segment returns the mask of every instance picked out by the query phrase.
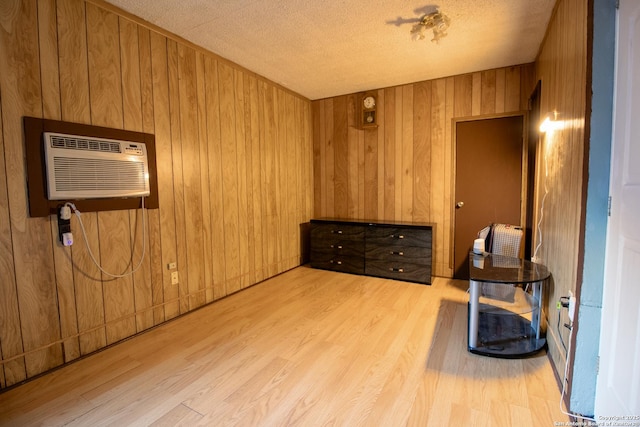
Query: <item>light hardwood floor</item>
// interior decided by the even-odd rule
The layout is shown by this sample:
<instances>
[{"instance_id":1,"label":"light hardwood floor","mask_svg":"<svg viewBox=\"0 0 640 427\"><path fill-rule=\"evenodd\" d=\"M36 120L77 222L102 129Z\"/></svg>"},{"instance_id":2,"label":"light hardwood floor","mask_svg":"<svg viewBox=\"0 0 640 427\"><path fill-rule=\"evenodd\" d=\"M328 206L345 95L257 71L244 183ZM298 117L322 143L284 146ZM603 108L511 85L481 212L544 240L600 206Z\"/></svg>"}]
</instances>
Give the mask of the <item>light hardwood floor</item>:
<instances>
[{"instance_id":1,"label":"light hardwood floor","mask_svg":"<svg viewBox=\"0 0 640 427\"><path fill-rule=\"evenodd\" d=\"M233 295L0 395L0 425L55 425L86 426L111 425L322 426L550 426L569 419L558 411L559 391L548 359L544 354L528 359L505 360L472 355L466 351L467 305L466 283L439 278L430 286L316 270L303 266Z\"/></svg>"}]
</instances>

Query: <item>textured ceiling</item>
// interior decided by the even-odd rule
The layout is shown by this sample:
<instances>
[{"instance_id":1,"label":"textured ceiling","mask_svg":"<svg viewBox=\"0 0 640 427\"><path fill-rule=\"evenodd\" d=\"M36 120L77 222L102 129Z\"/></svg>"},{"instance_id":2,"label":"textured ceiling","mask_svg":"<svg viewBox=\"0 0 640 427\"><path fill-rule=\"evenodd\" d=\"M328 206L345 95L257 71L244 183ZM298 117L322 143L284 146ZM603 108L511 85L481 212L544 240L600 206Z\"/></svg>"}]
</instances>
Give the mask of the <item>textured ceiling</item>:
<instances>
[{"instance_id":1,"label":"textured ceiling","mask_svg":"<svg viewBox=\"0 0 640 427\"><path fill-rule=\"evenodd\" d=\"M535 60L556 0L441 0L438 4L407 0L179 0L106 0L111 4L182 37L312 100L441 77L531 62ZM430 33L425 40L412 41L410 35L411 26L423 15L435 11L437 7L451 19L448 36L436 43L430 41Z\"/></svg>"}]
</instances>

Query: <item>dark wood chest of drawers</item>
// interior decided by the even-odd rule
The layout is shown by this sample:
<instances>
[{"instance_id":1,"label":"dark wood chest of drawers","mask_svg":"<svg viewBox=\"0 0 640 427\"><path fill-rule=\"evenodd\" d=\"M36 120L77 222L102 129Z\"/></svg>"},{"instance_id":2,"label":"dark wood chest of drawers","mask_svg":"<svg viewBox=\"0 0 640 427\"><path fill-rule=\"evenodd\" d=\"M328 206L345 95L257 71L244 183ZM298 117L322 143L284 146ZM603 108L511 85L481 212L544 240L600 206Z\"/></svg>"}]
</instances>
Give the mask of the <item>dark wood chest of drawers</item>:
<instances>
[{"instance_id":1,"label":"dark wood chest of drawers","mask_svg":"<svg viewBox=\"0 0 640 427\"><path fill-rule=\"evenodd\" d=\"M325 218L311 220L311 267L415 282L426 284L431 284L432 248L434 225L427 223L412 223L372 221L358 221Z\"/></svg>"}]
</instances>

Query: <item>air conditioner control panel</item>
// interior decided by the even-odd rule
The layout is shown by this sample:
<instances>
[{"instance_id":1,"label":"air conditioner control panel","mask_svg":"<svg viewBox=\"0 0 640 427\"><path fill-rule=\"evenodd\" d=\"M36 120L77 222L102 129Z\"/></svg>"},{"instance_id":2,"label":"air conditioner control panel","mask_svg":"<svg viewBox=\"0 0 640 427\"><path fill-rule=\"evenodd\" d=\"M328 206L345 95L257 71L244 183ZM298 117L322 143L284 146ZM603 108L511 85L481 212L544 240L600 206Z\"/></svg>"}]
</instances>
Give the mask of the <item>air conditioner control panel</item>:
<instances>
[{"instance_id":1,"label":"air conditioner control panel","mask_svg":"<svg viewBox=\"0 0 640 427\"><path fill-rule=\"evenodd\" d=\"M125 150L125 154L141 156L145 154L144 153L142 146L138 144L131 144L133 143L125 145L124 150Z\"/></svg>"}]
</instances>

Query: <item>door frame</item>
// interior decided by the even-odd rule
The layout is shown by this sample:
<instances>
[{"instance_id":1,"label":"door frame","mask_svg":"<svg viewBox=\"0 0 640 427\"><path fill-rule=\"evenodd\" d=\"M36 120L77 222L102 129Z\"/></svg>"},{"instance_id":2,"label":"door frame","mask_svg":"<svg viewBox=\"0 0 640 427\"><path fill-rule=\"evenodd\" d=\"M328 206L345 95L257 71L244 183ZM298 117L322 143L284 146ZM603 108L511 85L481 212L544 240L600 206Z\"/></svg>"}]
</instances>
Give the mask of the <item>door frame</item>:
<instances>
[{"instance_id":1,"label":"door frame","mask_svg":"<svg viewBox=\"0 0 640 427\"><path fill-rule=\"evenodd\" d=\"M455 214L456 194L455 194L457 171L457 123L464 122L522 116L523 121L522 132L522 165L520 210L521 214L520 222L524 229L527 217L526 208L527 206L526 201L528 196L527 192L528 184L528 156L529 112L524 110L514 112L482 115L462 117L457 117L452 119L452 142L451 146L452 170L450 194L452 195L449 210L451 222L449 241L451 242L449 250L449 268L454 272L455 243L456 219ZM525 241L525 245L531 243Z\"/></svg>"}]
</instances>

